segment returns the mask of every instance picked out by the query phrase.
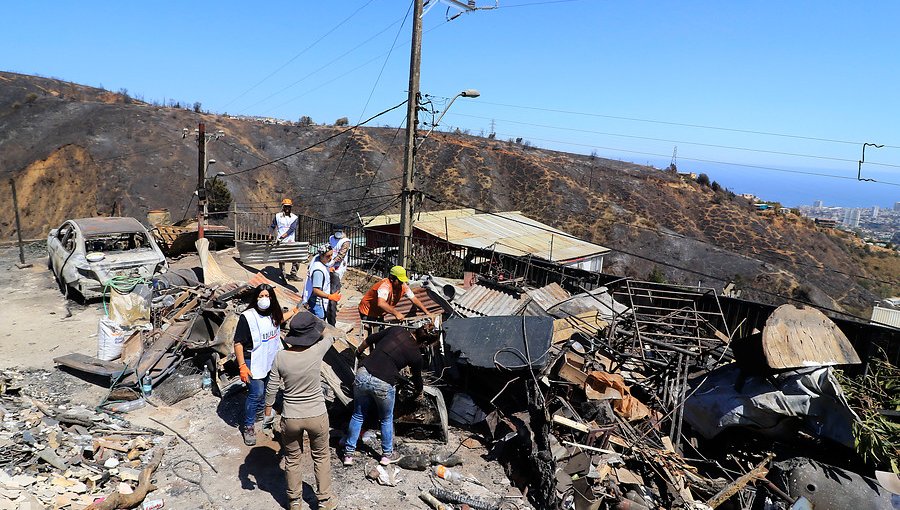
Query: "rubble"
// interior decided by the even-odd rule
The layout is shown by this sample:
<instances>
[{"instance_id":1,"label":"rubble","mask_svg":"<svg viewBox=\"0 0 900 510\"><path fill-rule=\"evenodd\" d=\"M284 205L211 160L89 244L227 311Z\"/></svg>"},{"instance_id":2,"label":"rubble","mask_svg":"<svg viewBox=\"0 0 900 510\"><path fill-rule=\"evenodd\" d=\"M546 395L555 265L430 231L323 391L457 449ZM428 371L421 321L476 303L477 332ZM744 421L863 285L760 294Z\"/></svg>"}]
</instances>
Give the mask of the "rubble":
<instances>
[{"instance_id":1,"label":"rubble","mask_svg":"<svg viewBox=\"0 0 900 510\"><path fill-rule=\"evenodd\" d=\"M471 404L452 399L451 418L484 434L493 456L504 464L512 481L526 492L531 503L540 508L584 509L619 508L749 508L754 501L768 501L768 508L787 508L823 500L778 482L771 459L786 461L805 451L818 457L847 456L854 443L852 432L861 419L849 406L832 366L847 367L862 361L847 338L828 318L816 310L784 308L772 313L763 332L748 332L744 326L728 320L713 289L684 288L627 280L570 298L557 287L523 291L531 299L520 316L451 318L444 323L447 354L435 369L448 372L442 378ZM451 304L461 292L430 286ZM549 316L551 329L534 319ZM483 424L474 419L482 409L487 413ZM738 441L728 431L739 429L744 436Z\"/></svg>"},{"instance_id":2,"label":"rubble","mask_svg":"<svg viewBox=\"0 0 900 510\"><path fill-rule=\"evenodd\" d=\"M98 500L112 501L116 494L128 494L138 505L152 485L134 473L159 463L168 442L159 431L134 426L124 420L78 405L73 405L60 398L45 394L46 403L37 399L40 392L22 388L24 374L11 370L0 371L0 415L3 419L0 440L0 508L25 508L28 503L34 508L120 508L116 506L94 506Z\"/></svg>"},{"instance_id":3,"label":"rubble","mask_svg":"<svg viewBox=\"0 0 900 510\"><path fill-rule=\"evenodd\" d=\"M756 318L751 328L722 305L714 289L688 288L623 279L592 290L550 285L535 289L522 282L477 282L466 290L447 280L434 279L413 291L430 297L429 311L442 316L443 341L426 356L425 395L416 399L402 384L397 388L396 435L426 442L431 451L405 450L396 465L367 467L360 475L377 484L404 490L410 479L428 474L435 487L420 494L421 501L433 508L541 508L569 510L627 508L758 508L785 509L807 504L828 508L822 497L785 474L812 464L803 476L813 479L822 471L845 470L854 495L873 482L874 468L896 470L896 433L884 440L872 459L857 455L862 417L872 430L896 430L896 384L878 394L877 405L859 396L879 386L849 378L840 372L871 361L856 352L850 338L820 312L786 307ZM244 293L252 284L271 283L282 306L291 307L301 298L262 271L243 284L229 281L199 246L206 285L185 275L157 284L150 301L150 326L130 333L118 360L104 361L75 353L55 359L61 365L109 378L111 390L100 412L81 408L54 409L36 400L24 406L0 406L3 421L38 421L15 436L0 435L10 465L25 465L23 472L6 473L17 493L0 492L0 498L72 494L72 508L89 504L87 496L110 492L143 499L141 483L153 463L154 431L137 431L112 414L162 399L171 404L200 390L204 368L212 374L212 393L222 397L234 385L233 334ZM321 369L330 414L340 417L351 401L359 321L331 330L337 338ZM528 499L509 498L507 490L481 486L480 474L459 467L458 448L474 448L486 445L489 459L502 463L511 484ZM456 449L434 450L453 436L450 421L470 433ZM78 465L89 473L72 472L72 444L83 445ZM897 368L884 363L881 380L896 381ZM152 392L141 389L140 381L149 376ZM395 323L414 328L415 317ZM844 395L844 385L854 385L851 399ZM189 446L191 439L172 430Z\"/></svg>"}]
</instances>

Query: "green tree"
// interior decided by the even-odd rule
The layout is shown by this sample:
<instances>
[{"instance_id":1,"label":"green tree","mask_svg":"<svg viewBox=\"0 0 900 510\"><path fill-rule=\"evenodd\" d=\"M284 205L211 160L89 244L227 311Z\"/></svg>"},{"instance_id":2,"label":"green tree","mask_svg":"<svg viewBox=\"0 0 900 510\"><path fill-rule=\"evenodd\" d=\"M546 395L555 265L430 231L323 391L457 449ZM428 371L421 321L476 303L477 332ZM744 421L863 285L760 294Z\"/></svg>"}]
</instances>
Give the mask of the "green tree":
<instances>
[{"instance_id":1,"label":"green tree","mask_svg":"<svg viewBox=\"0 0 900 510\"><path fill-rule=\"evenodd\" d=\"M650 272L647 277L648 281L655 283L667 283L667 280L663 271L658 267L654 265L654 266Z\"/></svg>"},{"instance_id":2,"label":"green tree","mask_svg":"<svg viewBox=\"0 0 900 510\"><path fill-rule=\"evenodd\" d=\"M343 117L336 120L334 125L338 127L348 126L349 124L349 120L347 117Z\"/></svg>"},{"instance_id":3,"label":"green tree","mask_svg":"<svg viewBox=\"0 0 900 510\"><path fill-rule=\"evenodd\" d=\"M704 173L701 173L697 178L697 182L702 186L709 186L710 184L710 179L708 175Z\"/></svg>"},{"instance_id":4,"label":"green tree","mask_svg":"<svg viewBox=\"0 0 900 510\"><path fill-rule=\"evenodd\" d=\"M314 123L311 117L304 115L299 118L298 125L303 127L307 127L313 125Z\"/></svg>"},{"instance_id":5,"label":"green tree","mask_svg":"<svg viewBox=\"0 0 900 510\"><path fill-rule=\"evenodd\" d=\"M207 184L208 207L210 212L228 212L232 201L232 195L224 181L217 179L211 179Z\"/></svg>"}]
</instances>

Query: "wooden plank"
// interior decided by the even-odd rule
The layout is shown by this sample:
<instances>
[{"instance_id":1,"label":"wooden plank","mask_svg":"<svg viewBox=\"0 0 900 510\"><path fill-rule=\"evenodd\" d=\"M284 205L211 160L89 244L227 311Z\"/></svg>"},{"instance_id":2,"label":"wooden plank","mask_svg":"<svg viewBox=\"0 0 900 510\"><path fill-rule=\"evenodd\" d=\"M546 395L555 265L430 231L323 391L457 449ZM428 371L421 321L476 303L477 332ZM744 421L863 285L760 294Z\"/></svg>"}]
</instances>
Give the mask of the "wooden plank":
<instances>
[{"instance_id":1,"label":"wooden plank","mask_svg":"<svg viewBox=\"0 0 900 510\"><path fill-rule=\"evenodd\" d=\"M779 307L770 315L763 330L762 339L763 352L770 368L779 369L834 365L859 364L861 360L846 336L825 314L814 308L797 308L788 303Z\"/></svg>"},{"instance_id":2,"label":"wooden plank","mask_svg":"<svg viewBox=\"0 0 900 510\"><path fill-rule=\"evenodd\" d=\"M52 359L56 363L83 372L102 376L111 377L116 376L125 371L131 372L123 363L116 361L104 361L97 358L78 353L74 353Z\"/></svg>"},{"instance_id":3,"label":"wooden plank","mask_svg":"<svg viewBox=\"0 0 900 510\"><path fill-rule=\"evenodd\" d=\"M587 379L587 374L583 371L584 363L584 359L580 356L571 352L566 352L563 362L557 375L564 380L577 385L583 389Z\"/></svg>"},{"instance_id":4,"label":"wooden plank","mask_svg":"<svg viewBox=\"0 0 900 510\"><path fill-rule=\"evenodd\" d=\"M552 420L554 423L568 427L585 433L589 432L589 427L585 425L559 415L553 415Z\"/></svg>"}]
</instances>

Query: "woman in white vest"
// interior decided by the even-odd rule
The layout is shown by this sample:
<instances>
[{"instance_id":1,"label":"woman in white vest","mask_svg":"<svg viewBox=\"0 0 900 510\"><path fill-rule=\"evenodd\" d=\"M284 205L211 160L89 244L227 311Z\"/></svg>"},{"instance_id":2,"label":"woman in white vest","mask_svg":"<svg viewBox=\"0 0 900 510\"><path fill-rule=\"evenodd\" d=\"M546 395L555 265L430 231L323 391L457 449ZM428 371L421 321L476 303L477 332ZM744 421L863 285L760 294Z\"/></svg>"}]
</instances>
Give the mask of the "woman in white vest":
<instances>
[{"instance_id":1,"label":"woman in white vest","mask_svg":"<svg viewBox=\"0 0 900 510\"><path fill-rule=\"evenodd\" d=\"M314 315L320 319L325 320L325 312L329 302L338 302L342 296L336 292L332 293L329 266L334 252L329 245L324 245L319 250L319 254L309 263L307 278L302 297L303 301Z\"/></svg>"},{"instance_id":2,"label":"woman in white vest","mask_svg":"<svg viewBox=\"0 0 900 510\"><path fill-rule=\"evenodd\" d=\"M280 327L285 318L274 291L270 285L263 284L256 287L251 294L249 307L240 316L234 338L234 347L236 359L239 366L241 380L247 384L249 390L245 405L243 422L240 428L245 444L249 446L256 445L255 421L257 416L264 406L266 385L269 373L276 355L281 350Z\"/></svg>"}]
</instances>

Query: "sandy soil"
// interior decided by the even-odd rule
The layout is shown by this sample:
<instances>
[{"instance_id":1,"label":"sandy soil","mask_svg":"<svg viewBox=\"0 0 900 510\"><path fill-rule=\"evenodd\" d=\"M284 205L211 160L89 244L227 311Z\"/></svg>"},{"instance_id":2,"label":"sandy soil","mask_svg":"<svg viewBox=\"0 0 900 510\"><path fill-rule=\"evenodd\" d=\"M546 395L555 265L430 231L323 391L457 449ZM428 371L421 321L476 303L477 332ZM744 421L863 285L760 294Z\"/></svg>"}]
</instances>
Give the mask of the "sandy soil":
<instances>
[{"instance_id":1,"label":"sandy soil","mask_svg":"<svg viewBox=\"0 0 900 510\"><path fill-rule=\"evenodd\" d=\"M158 420L188 439L218 471L213 471L194 450L181 440L174 440L157 474L157 489L147 499L163 498L170 509L230 509L235 508L274 509L287 507L284 478L280 467L279 444L271 437L261 433L256 447L244 446L237 428L246 392L239 391L221 400L208 392L201 392L172 406L144 407L125 416L133 423L172 433L149 418ZM64 386L74 402L99 403L107 391L104 382L54 368L53 357L73 352L96 355L97 322L103 314L103 304L96 302L79 305L62 297L47 266L44 245L36 244L27 248L27 261L34 265L26 269L17 269L18 251L10 248L0 248L0 322L5 326L0 334L0 367L15 367L25 370L35 369L35 391L41 392L40 385ZM334 490L339 498L341 509L390 508L428 508L417 496L421 491L446 483L423 472L400 470L401 482L395 487L382 487L366 479L366 473L376 465L376 457L358 458L354 467L344 468L333 453L332 462ZM498 464L484 460L485 448L470 449L460 445L469 435L464 431L454 429L448 444L398 437L396 449L401 453L430 452L438 450L457 450L464 460L461 472L475 476L485 484L485 488L467 483L461 486L446 486L475 496L490 494L512 496L519 508L525 508L520 492L512 487ZM236 261L232 251L216 252L215 257L224 272L240 280L248 278L252 273ZM304 460L304 499L314 506L312 465L308 454ZM343 292L348 307L361 296L356 285L346 285ZM197 266L196 256L189 256L170 262L173 268ZM332 423L332 442L334 447L346 423Z\"/></svg>"}]
</instances>

